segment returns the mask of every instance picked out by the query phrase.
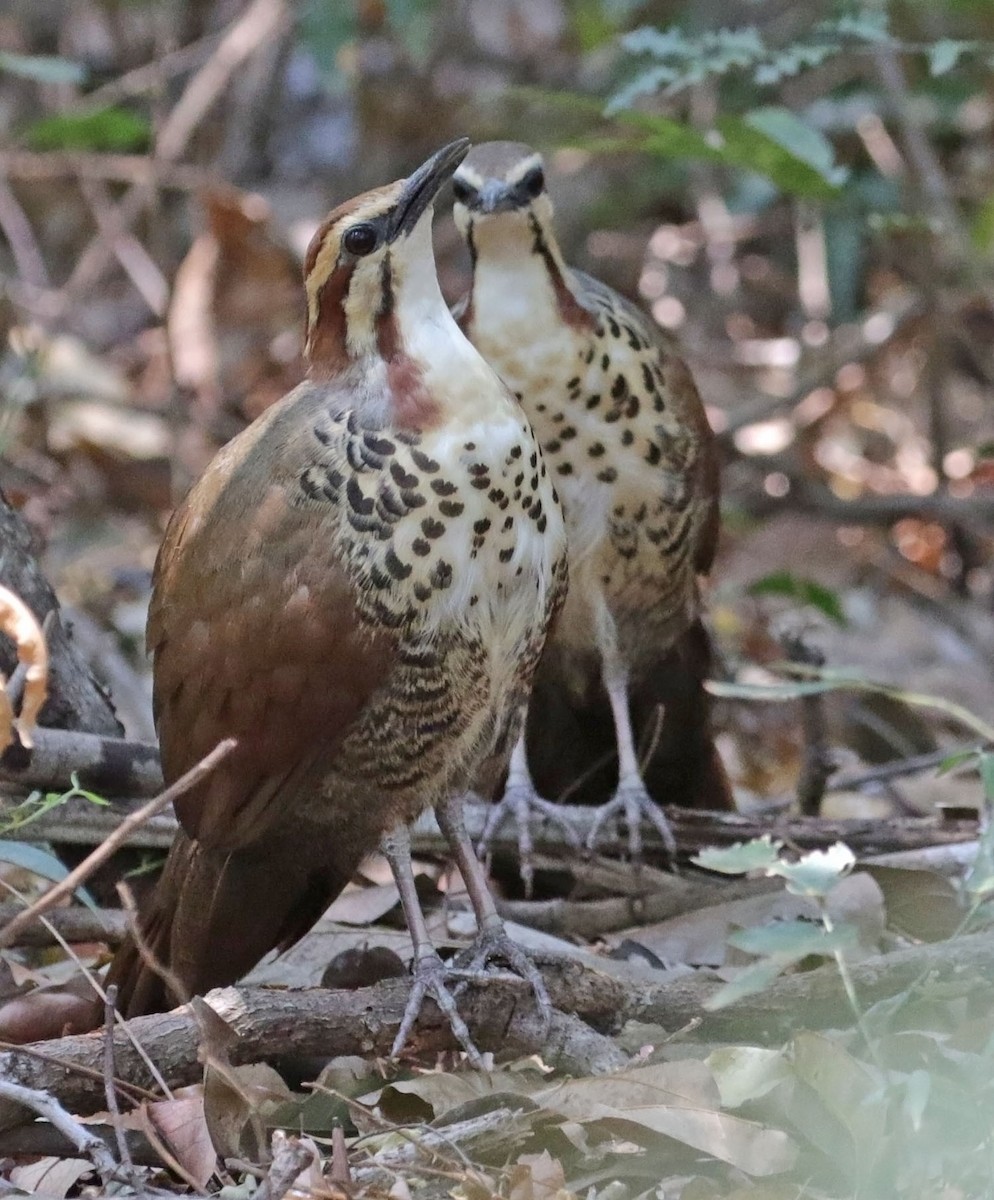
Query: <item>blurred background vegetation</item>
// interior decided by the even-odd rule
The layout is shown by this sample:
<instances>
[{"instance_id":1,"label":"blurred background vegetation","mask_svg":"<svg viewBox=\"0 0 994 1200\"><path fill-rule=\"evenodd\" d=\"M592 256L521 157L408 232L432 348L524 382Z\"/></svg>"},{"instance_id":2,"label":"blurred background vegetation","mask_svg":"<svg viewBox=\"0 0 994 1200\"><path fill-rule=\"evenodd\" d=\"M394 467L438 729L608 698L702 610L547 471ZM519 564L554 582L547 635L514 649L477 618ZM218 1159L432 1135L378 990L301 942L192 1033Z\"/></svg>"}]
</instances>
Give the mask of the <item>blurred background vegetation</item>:
<instances>
[{"instance_id":1,"label":"blurred background vegetation","mask_svg":"<svg viewBox=\"0 0 994 1200\"><path fill-rule=\"evenodd\" d=\"M6 0L0 29L0 486L36 532L45 568L69 608L96 670L109 678L129 733L150 737L141 641L151 565L167 512L216 447L301 378L301 253L323 213L346 196L402 174L451 137L524 139L544 152L567 258L633 296L681 338L725 453L723 551L713 578L712 615L726 676L753 680L801 639L807 660L858 668L870 678L955 700L989 718L994 705L994 404L994 280L994 6L987 0L795 4L781 0L109 0ZM792 794L805 752L797 707L727 704L721 745L744 802ZM958 741L956 724L889 698L833 699L825 713L835 760L856 765L921 753ZM455 299L467 280L467 260L442 203L436 236L443 288ZM935 801L908 784L879 801L914 811Z\"/></svg>"}]
</instances>

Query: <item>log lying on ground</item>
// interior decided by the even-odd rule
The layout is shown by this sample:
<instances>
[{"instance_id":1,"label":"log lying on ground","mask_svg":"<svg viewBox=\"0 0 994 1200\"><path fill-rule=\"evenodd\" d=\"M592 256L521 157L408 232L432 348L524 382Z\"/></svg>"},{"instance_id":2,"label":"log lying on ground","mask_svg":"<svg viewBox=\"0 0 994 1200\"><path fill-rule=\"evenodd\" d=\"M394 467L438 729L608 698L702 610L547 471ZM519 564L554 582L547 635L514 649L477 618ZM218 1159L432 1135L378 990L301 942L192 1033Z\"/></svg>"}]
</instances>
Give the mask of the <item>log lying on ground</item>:
<instances>
[{"instance_id":1,"label":"log lying on ground","mask_svg":"<svg viewBox=\"0 0 994 1200\"><path fill-rule=\"evenodd\" d=\"M802 849L823 848L842 840L861 856L967 841L977 836L977 821L926 817L853 820L828 820L819 818L666 809L680 851L690 854L707 845L728 845L768 834ZM137 801L123 801L103 808L76 797L34 821L5 835L31 841L44 841L91 846L99 844L139 805ZM143 825L126 843L131 846L164 849L170 845L177 826L172 814L164 813ZM425 814L414 827L412 844L416 853L447 855L449 850L432 813ZM576 850L565 843L561 831L545 819L535 819L532 838L537 851L575 858ZM561 812L583 842L596 816L596 809L563 805ZM466 805L466 825L471 838L478 840L491 807L482 802ZM627 838L607 829L599 843L602 855L623 858L627 852ZM506 823L491 843L493 851L517 851L516 831ZM645 840L648 857L662 857L663 848L657 832L646 829ZM0 791L0 823L23 797ZM96 738L95 742L106 744L110 739Z\"/></svg>"},{"instance_id":2,"label":"log lying on ground","mask_svg":"<svg viewBox=\"0 0 994 1200\"><path fill-rule=\"evenodd\" d=\"M835 964L780 979L762 992L719 1012L707 1013L702 1005L721 985L704 971L660 982L644 971L623 979L567 959L539 959L554 1005L577 1016L557 1019L550 1042L543 1044L532 998L523 983L492 980L484 987L470 987L459 1005L480 1047L513 1055L540 1051L548 1062L585 1073L617 1067L623 1059L604 1036L629 1020L659 1024L672 1033L694 1023L691 1036L703 1040L779 1044L797 1030L850 1026L852 1018ZM407 981L393 980L355 991L312 990L297 992L258 988L224 988L208 993L208 1002L236 1031L233 1062L244 1063L287 1056L386 1055L399 1025L408 994ZM861 1007L909 989L919 978L960 985L964 994L988 987L994 971L994 934L990 931L868 958L850 968ZM104 1098L99 1075L103 1058L102 1033L53 1040L30 1047L46 1056L41 1059L15 1049L0 1054L0 1076L54 1094L69 1111L84 1114L103 1108ZM186 1008L172 1013L134 1019L127 1024L173 1087L199 1079L198 1025ZM428 1004L416 1029L415 1047L420 1053L456 1047L448 1022ZM151 1084L148 1071L121 1029L114 1034L117 1077L145 1088ZM0 1103L0 1130L25 1122L25 1113L18 1106ZM97 1072L96 1079L73 1073L65 1064L76 1063Z\"/></svg>"}]
</instances>

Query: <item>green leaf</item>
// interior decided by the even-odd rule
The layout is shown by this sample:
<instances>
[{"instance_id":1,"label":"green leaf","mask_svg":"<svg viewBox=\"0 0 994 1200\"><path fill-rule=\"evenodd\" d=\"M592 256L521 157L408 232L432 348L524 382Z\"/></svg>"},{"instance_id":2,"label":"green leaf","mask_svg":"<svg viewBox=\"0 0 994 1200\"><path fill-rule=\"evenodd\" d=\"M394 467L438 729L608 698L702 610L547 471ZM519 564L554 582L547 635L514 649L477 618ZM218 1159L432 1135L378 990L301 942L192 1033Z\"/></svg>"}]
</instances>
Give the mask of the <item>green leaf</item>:
<instances>
[{"instance_id":1,"label":"green leaf","mask_svg":"<svg viewBox=\"0 0 994 1200\"><path fill-rule=\"evenodd\" d=\"M822 133L803 121L788 109L776 106L769 106L752 110L744 119L747 126L760 132L798 161L813 169L834 188L845 182L848 172L834 162L834 147Z\"/></svg>"},{"instance_id":2,"label":"green leaf","mask_svg":"<svg viewBox=\"0 0 994 1200\"><path fill-rule=\"evenodd\" d=\"M928 50L929 66L930 73L934 78L943 75L955 68L961 56L974 48L974 43L945 38L934 43Z\"/></svg>"},{"instance_id":3,"label":"green leaf","mask_svg":"<svg viewBox=\"0 0 994 1200\"><path fill-rule=\"evenodd\" d=\"M151 134L150 121L130 110L118 107L109 107L97 111L80 113L65 113L40 119L27 127L22 133L23 141L36 150L74 150L120 152L139 151L147 147Z\"/></svg>"},{"instance_id":4,"label":"green leaf","mask_svg":"<svg viewBox=\"0 0 994 1200\"><path fill-rule=\"evenodd\" d=\"M843 842L837 842L826 851L817 850L806 853L797 862L788 862L781 859L769 869L768 874L785 878L789 892L794 894L818 898L826 896L839 881L850 873L856 861L854 854Z\"/></svg>"},{"instance_id":5,"label":"green leaf","mask_svg":"<svg viewBox=\"0 0 994 1200\"><path fill-rule=\"evenodd\" d=\"M61 57L49 56L24 55L10 52L0 52L0 73L5 72L43 84L61 84L80 85L86 80L87 72L83 65Z\"/></svg>"},{"instance_id":6,"label":"green leaf","mask_svg":"<svg viewBox=\"0 0 994 1200\"><path fill-rule=\"evenodd\" d=\"M791 1076L789 1064L783 1051L749 1046L725 1046L712 1051L704 1061L712 1072L719 1088L722 1106L726 1108L735 1108L763 1097Z\"/></svg>"},{"instance_id":7,"label":"green leaf","mask_svg":"<svg viewBox=\"0 0 994 1200\"><path fill-rule=\"evenodd\" d=\"M829 933L820 925L798 920L775 922L768 925L736 931L728 935L727 942L736 948L752 954L773 957L785 963L791 963L813 954L827 957L842 949L853 946L858 940L858 928L850 923L841 923Z\"/></svg>"},{"instance_id":8,"label":"green leaf","mask_svg":"<svg viewBox=\"0 0 994 1200\"><path fill-rule=\"evenodd\" d=\"M760 960L743 970L730 982L704 1001L703 1008L708 1011L716 1011L729 1006L737 1000L762 992L781 974L787 964L768 958Z\"/></svg>"},{"instance_id":9,"label":"green leaf","mask_svg":"<svg viewBox=\"0 0 994 1200\"><path fill-rule=\"evenodd\" d=\"M44 879L57 883L65 879L69 872L62 862L53 854L37 846L22 842L6 840L0 840L0 860L28 871ZM80 886L75 893L84 904L92 910L96 912L96 905L88 890Z\"/></svg>"},{"instance_id":10,"label":"green leaf","mask_svg":"<svg viewBox=\"0 0 994 1200\"><path fill-rule=\"evenodd\" d=\"M834 197L845 174L840 169L824 162L824 139L814 130L809 131L812 139L803 143L799 157L796 143L801 142L798 129L782 120L759 117L754 127L747 119L728 116L718 118L715 129L705 133L669 118L633 111L617 113L618 121L635 129L634 148L663 158L709 161L747 170L766 176L782 191L789 194L825 199ZM633 148L632 139L611 139L598 147L604 149ZM792 140L796 145L785 146L780 139ZM776 137L763 128L764 123L769 125ZM613 100L608 112L616 107Z\"/></svg>"},{"instance_id":11,"label":"green leaf","mask_svg":"<svg viewBox=\"0 0 994 1200\"><path fill-rule=\"evenodd\" d=\"M693 863L705 869L725 874L741 874L756 870L767 870L779 862L778 856L783 844L779 841L774 842L768 834L744 843L738 843L726 848L705 848L692 858Z\"/></svg>"},{"instance_id":12,"label":"green leaf","mask_svg":"<svg viewBox=\"0 0 994 1200\"><path fill-rule=\"evenodd\" d=\"M751 584L747 590L750 595L776 595L794 599L799 603L813 607L838 624L844 626L847 622L840 598L837 593L813 580L797 576L787 571L778 571L765 576Z\"/></svg>"},{"instance_id":13,"label":"green leaf","mask_svg":"<svg viewBox=\"0 0 994 1200\"><path fill-rule=\"evenodd\" d=\"M985 797L988 803L994 803L994 753L984 752L979 755L978 763Z\"/></svg>"}]
</instances>

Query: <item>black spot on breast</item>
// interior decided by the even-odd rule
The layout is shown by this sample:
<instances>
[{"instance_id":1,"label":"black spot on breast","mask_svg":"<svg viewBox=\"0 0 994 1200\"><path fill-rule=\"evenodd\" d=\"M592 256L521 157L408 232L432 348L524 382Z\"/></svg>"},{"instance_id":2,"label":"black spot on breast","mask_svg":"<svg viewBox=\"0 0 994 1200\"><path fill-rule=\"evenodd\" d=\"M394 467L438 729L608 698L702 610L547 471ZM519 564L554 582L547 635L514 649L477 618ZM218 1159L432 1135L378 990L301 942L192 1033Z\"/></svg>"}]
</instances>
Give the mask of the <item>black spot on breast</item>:
<instances>
[{"instance_id":1,"label":"black spot on breast","mask_svg":"<svg viewBox=\"0 0 994 1200\"><path fill-rule=\"evenodd\" d=\"M423 452L417 449L411 449L411 459L420 470L426 473L434 473L440 469L439 463Z\"/></svg>"},{"instance_id":2,"label":"black spot on breast","mask_svg":"<svg viewBox=\"0 0 994 1200\"><path fill-rule=\"evenodd\" d=\"M321 426L316 426L313 430L315 436L319 443L325 446L331 444L332 436L330 432Z\"/></svg>"},{"instance_id":3,"label":"black spot on breast","mask_svg":"<svg viewBox=\"0 0 994 1200\"><path fill-rule=\"evenodd\" d=\"M612 336L616 338L620 337L621 332L621 328L618 322L612 317L608 317L607 322Z\"/></svg>"},{"instance_id":4,"label":"black spot on breast","mask_svg":"<svg viewBox=\"0 0 994 1200\"><path fill-rule=\"evenodd\" d=\"M394 442L387 438L379 437L372 433L364 433L362 441L365 447L374 455L384 457L392 455L396 449Z\"/></svg>"},{"instance_id":5,"label":"black spot on breast","mask_svg":"<svg viewBox=\"0 0 994 1200\"><path fill-rule=\"evenodd\" d=\"M471 441L464 444L464 449L471 452L476 450L476 443Z\"/></svg>"},{"instance_id":6,"label":"black spot on breast","mask_svg":"<svg viewBox=\"0 0 994 1200\"><path fill-rule=\"evenodd\" d=\"M625 396L628 390L628 385L624 375L620 374L615 377L611 387L611 397L617 400Z\"/></svg>"},{"instance_id":7,"label":"black spot on breast","mask_svg":"<svg viewBox=\"0 0 994 1200\"><path fill-rule=\"evenodd\" d=\"M587 410L592 410L598 407L601 401L601 397L600 394L593 394L586 400L586 406Z\"/></svg>"},{"instance_id":8,"label":"black spot on breast","mask_svg":"<svg viewBox=\"0 0 994 1200\"><path fill-rule=\"evenodd\" d=\"M451 518L455 518L459 516L463 513L465 506L462 502L451 500L442 500L439 505L439 509L444 516Z\"/></svg>"},{"instance_id":9,"label":"black spot on breast","mask_svg":"<svg viewBox=\"0 0 994 1200\"><path fill-rule=\"evenodd\" d=\"M529 460L529 464L533 470L536 467L538 459L537 451L533 451L530 456Z\"/></svg>"},{"instance_id":10,"label":"black spot on breast","mask_svg":"<svg viewBox=\"0 0 994 1200\"><path fill-rule=\"evenodd\" d=\"M391 546L385 556L385 565L391 576L396 580L404 580L411 574L412 568L411 564L406 564L402 562L396 554Z\"/></svg>"},{"instance_id":11,"label":"black spot on breast","mask_svg":"<svg viewBox=\"0 0 994 1200\"><path fill-rule=\"evenodd\" d=\"M577 429L571 425L563 428L560 432L560 438L564 441L568 441L572 439L577 435Z\"/></svg>"},{"instance_id":12,"label":"black spot on breast","mask_svg":"<svg viewBox=\"0 0 994 1200\"><path fill-rule=\"evenodd\" d=\"M514 477L513 483L516 488L520 488L522 486L524 479L524 474L525 473L521 472Z\"/></svg>"},{"instance_id":13,"label":"black spot on breast","mask_svg":"<svg viewBox=\"0 0 994 1200\"><path fill-rule=\"evenodd\" d=\"M413 540L412 545L413 552L420 557L426 556L430 553L431 547L430 543L424 539L419 537Z\"/></svg>"},{"instance_id":14,"label":"black spot on breast","mask_svg":"<svg viewBox=\"0 0 994 1200\"><path fill-rule=\"evenodd\" d=\"M602 457L605 453L605 448L603 444L599 442L595 442L588 449L588 453L590 457L595 458Z\"/></svg>"},{"instance_id":15,"label":"black spot on breast","mask_svg":"<svg viewBox=\"0 0 994 1200\"><path fill-rule=\"evenodd\" d=\"M391 462L389 470L392 477L399 487L404 488L413 488L419 483L418 477L406 471L402 465L395 460Z\"/></svg>"},{"instance_id":16,"label":"black spot on breast","mask_svg":"<svg viewBox=\"0 0 994 1200\"><path fill-rule=\"evenodd\" d=\"M500 551L498 556L501 563L506 563L510 561L513 556L514 550L513 546Z\"/></svg>"},{"instance_id":17,"label":"black spot on breast","mask_svg":"<svg viewBox=\"0 0 994 1200\"><path fill-rule=\"evenodd\" d=\"M512 459L516 459L520 458L523 452L521 446L516 444L511 449L508 456Z\"/></svg>"},{"instance_id":18,"label":"black spot on breast","mask_svg":"<svg viewBox=\"0 0 994 1200\"><path fill-rule=\"evenodd\" d=\"M377 514L386 520L395 519L405 515L408 510L401 498L390 487L383 487L377 499Z\"/></svg>"},{"instance_id":19,"label":"black spot on breast","mask_svg":"<svg viewBox=\"0 0 994 1200\"><path fill-rule=\"evenodd\" d=\"M641 366L644 386L646 390L651 393L656 392L656 386L650 364L643 362Z\"/></svg>"},{"instance_id":20,"label":"black spot on breast","mask_svg":"<svg viewBox=\"0 0 994 1200\"><path fill-rule=\"evenodd\" d=\"M588 365L592 362L594 356L596 351L595 347L591 345L583 357L583 362Z\"/></svg>"},{"instance_id":21,"label":"black spot on breast","mask_svg":"<svg viewBox=\"0 0 994 1200\"><path fill-rule=\"evenodd\" d=\"M439 496L450 496L457 492L457 485L446 479L436 479L431 481L429 486L434 493Z\"/></svg>"},{"instance_id":22,"label":"black spot on breast","mask_svg":"<svg viewBox=\"0 0 994 1200\"><path fill-rule=\"evenodd\" d=\"M426 502L425 497L418 493L408 489L401 491L401 498L408 509L415 509L423 506Z\"/></svg>"},{"instance_id":23,"label":"black spot on breast","mask_svg":"<svg viewBox=\"0 0 994 1200\"><path fill-rule=\"evenodd\" d=\"M561 449L562 442L557 439L552 439L543 443L543 449L546 453L555 454Z\"/></svg>"},{"instance_id":24,"label":"black spot on breast","mask_svg":"<svg viewBox=\"0 0 994 1200\"><path fill-rule=\"evenodd\" d=\"M638 396L632 394L623 407L625 416L630 419L634 419L638 416L640 409L640 402Z\"/></svg>"},{"instance_id":25,"label":"black spot on breast","mask_svg":"<svg viewBox=\"0 0 994 1200\"><path fill-rule=\"evenodd\" d=\"M547 527L547 517L543 512L538 519L536 525L539 533L544 533Z\"/></svg>"},{"instance_id":26,"label":"black spot on breast","mask_svg":"<svg viewBox=\"0 0 994 1200\"><path fill-rule=\"evenodd\" d=\"M634 434L632 430L625 428L621 434L621 441L623 445L630 446L634 441Z\"/></svg>"},{"instance_id":27,"label":"black spot on breast","mask_svg":"<svg viewBox=\"0 0 994 1200\"><path fill-rule=\"evenodd\" d=\"M488 475L475 478L470 481L473 487L479 490L485 490L491 486L491 479Z\"/></svg>"},{"instance_id":28,"label":"black spot on breast","mask_svg":"<svg viewBox=\"0 0 994 1200\"><path fill-rule=\"evenodd\" d=\"M652 466L658 465L661 460L662 454L660 447L655 442L650 442L645 457L645 461Z\"/></svg>"},{"instance_id":29,"label":"black spot on breast","mask_svg":"<svg viewBox=\"0 0 994 1200\"><path fill-rule=\"evenodd\" d=\"M512 529L514 524L514 517L510 515L504 519L502 527L504 531L508 531Z\"/></svg>"},{"instance_id":30,"label":"black spot on breast","mask_svg":"<svg viewBox=\"0 0 994 1200\"><path fill-rule=\"evenodd\" d=\"M417 581L414 586L413 590L416 597L419 601L424 602L428 600L432 594L432 588L428 585Z\"/></svg>"},{"instance_id":31,"label":"black spot on breast","mask_svg":"<svg viewBox=\"0 0 994 1200\"><path fill-rule=\"evenodd\" d=\"M426 537L433 540L442 536L445 532L446 527L443 523L431 517L427 517L422 520L421 526L422 531Z\"/></svg>"},{"instance_id":32,"label":"black spot on breast","mask_svg":"<svg viewBox=\"0 0 994 1200\"><path fill-rule=\"evenodd\" d=\"M569 461L560 463L557 467L557 473L563 476L573 475L573 465Z\"/></svg>"},{"instance_id":33,"label":"black spot on breast","mask_svg":"<svg viewBox=\"0 0 994 1200\"><path fill-rule=\"evenodd\" d=\"M451 565L444 560L439 560L435 565L429 577L431 583L436 589L443 590L447 588L451 585L453 576L453 569Z\"/></svg>"},{"instance_id":34,"label":"black spot on breast","mask_svg":"<svg viewBox=\"0 0 994 1200\"><path fill-rule=\"evenodd\" d=\"M491 522L489 518L482 518L474 522L473 528L475 533L483 535L491 529Z\"/></svg>"},{"instance_id":35,"label":"black spot on breast","mask_svg":"<svg viewBox=\"0 0 994 1200\"><path fill-rule=\"evenodd\" d=\"M566 385L568 389L572 389L578 387L581 383L579 376L575 376L569 380Z\"/></svg>"},{"instance_id":36,"label":"black spot on breast","mask_svg":"<svg viewBox=\"0 0 994 1200\"><path fill-rule=\"evenodd\" d=\"M601 369L606 372L610 366L610 357L607 353L603 353L601 360Z\"/></svg>"},{"instance_id":37,"label":"black spot on breast","mask_svg":"<svg viewBox=\"0 0 994 1200\"><path fill-rule=\"evenodd\" d=\"M374 511L374 500L363 496L360 486L355 478L350 478L346 486L346 493L349 505L357 514L368 515Z\"/></svg>"},{"instance_id":38,"label":"black spot on breast","mask_svg":"<svg viewBox=\"0 0 994 1200\"><path fill-rule=\"evenodd\" d=\"M608 467L599 472L597 478L601 481L607 483L612 483L616 481L618 477L618 473L616 469L612 467Z\"/></svg>"}]
</instances>

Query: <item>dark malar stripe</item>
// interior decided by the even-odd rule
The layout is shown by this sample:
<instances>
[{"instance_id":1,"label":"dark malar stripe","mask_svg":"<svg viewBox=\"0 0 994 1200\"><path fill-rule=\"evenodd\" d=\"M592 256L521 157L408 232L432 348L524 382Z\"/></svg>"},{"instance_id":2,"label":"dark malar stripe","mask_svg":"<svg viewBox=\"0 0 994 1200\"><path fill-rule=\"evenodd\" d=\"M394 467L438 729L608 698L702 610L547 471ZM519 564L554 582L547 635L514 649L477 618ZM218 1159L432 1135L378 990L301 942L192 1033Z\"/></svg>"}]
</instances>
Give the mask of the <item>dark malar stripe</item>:
<instances>
[{"instance_id":1,"label":"dark malar stripe","mask_svg":"<svg viewBox=\"0 0 994 1200\"><path fill-rule=\"evenodd\" d=\"M549 247L538 219L530 214L529 223L535 239L532 250L542 258L551 279L558 309L565 323L575 328L593 332L596 323L592 315L582 307L567 284L553 254Z\"/></svg>"}]
</instances>

